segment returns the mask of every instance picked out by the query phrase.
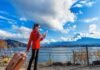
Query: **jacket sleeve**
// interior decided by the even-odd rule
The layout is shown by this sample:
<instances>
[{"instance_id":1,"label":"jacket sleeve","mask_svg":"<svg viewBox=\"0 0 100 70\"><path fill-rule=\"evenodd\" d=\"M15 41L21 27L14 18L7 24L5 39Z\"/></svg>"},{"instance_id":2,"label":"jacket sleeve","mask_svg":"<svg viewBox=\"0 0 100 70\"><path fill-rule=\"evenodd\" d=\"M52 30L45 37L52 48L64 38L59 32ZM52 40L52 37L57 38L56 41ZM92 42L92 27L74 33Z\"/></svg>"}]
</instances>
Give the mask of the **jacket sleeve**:
<instances>
[{"instance_id":1,"label":"jacket sleeve","mask_svg":"<svg viewBox=\"0 0 100 70\"><path fill-rule=\"evenodd\" d=\"M40 41L41 41L46 37L44 35L41 35Z\"/></svg>"},{"instance_id":2,"label":"jacket sleeve","mask_svg":"<svg viewBox=\"0 0 100 70\"><path fill-rule=\"evenodd\" d=\"M41 41L46 37L38 32L38 38L37 39Z\"/></svg>"},{"instance_id":3,"label":"jacket sleeve","mask_svg":"<svg viewBox=\"0 0 100 70\"><path fill-rule=\"evenodd\" d=\"M31 45L32 39L32 31L29 38L29 40L27 46L27 51L29 51Z\"/></svg>"}]
</instances>

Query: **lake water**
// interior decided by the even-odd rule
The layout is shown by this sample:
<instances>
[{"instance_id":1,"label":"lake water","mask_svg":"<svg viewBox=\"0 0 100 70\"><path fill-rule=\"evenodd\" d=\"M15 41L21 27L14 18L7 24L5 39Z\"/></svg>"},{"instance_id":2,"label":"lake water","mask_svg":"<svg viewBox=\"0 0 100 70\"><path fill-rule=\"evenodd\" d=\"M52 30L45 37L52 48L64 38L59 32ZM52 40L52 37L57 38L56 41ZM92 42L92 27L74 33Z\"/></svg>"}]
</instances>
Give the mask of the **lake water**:
<instances>
[{"instance_id":1,"label":"lake water","mask_svg":"<svg viewBox=\"0 0 100 70\"><path fill-rule=\"evenodd\" d=\"M39 62L46 62L50 60L54 61L55 62L63 62L72 61L73 63L73 51L82 51L83 50L84 52L85 48L83 47L84 48L80 47L73 47L75 48L71 47L73 48L66 47L52 48L48 47L50 48L41 48L40 50L39 57L38 61L39 59ZM24 47L18 47L16 48L12 48L1 50L2 53L0 53L2 56L3 54L11 56L13 53L18 52L22 52L26 50L26 48ZM98 49L94 47L94 48L88 48L90 49L88 50L93 52L95 50L93 49L97 50ZM27 58L29 61L31 54L31 48ZM99 47L99 49L100 49L100 48Z\"/></svg>"}]
</instances>

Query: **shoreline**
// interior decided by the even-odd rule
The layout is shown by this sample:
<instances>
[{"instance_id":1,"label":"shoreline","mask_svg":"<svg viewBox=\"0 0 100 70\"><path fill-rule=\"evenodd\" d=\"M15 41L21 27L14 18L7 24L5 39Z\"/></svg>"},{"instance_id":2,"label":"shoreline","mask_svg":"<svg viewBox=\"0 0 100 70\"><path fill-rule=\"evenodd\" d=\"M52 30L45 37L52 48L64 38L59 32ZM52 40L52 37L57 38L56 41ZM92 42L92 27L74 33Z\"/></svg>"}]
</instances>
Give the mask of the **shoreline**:
<instances>
[{"instance_id":1,"label":"shoreline","mask_svg":"<svg viewBox=\"0 0 100 70\"><path fill-rule=\"evenodd\" d=\"M38 70L100 70L100 65L98 66L87 66L89 67L85 66L50 66L42 67L38 66ZM27 68L27 64L26 66L22 66L20 70L26 70ZM0 70L5 70L6 65L2 66L0 66Z\"/></svg>"}]
</instances>

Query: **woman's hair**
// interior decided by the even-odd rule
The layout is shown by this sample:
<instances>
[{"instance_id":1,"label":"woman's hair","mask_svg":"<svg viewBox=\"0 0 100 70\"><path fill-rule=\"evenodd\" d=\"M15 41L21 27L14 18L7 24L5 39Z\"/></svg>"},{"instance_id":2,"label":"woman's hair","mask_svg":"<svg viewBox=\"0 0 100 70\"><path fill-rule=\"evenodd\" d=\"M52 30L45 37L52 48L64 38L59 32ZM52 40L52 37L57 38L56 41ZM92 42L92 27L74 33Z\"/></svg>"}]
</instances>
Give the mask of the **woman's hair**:
<instances>
[{"instance_id":1,"label":"woman's hair","mask_svg":"<svg viewBox=\"0 0 100 70\"><path fill-rule=\"evenodd\" d=\"M34 24L33 29L34 29L39 26L41 25L37 24Z\"/></svg>"}]
</instances>

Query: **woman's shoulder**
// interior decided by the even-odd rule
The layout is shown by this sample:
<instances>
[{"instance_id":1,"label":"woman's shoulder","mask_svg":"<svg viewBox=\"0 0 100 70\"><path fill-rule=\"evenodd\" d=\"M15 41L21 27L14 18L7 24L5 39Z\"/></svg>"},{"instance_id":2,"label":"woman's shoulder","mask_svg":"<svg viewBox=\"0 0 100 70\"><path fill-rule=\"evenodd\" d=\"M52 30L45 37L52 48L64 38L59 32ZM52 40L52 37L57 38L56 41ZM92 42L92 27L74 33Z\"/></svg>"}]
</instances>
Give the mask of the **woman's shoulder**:
<instances>
[{"instance_id":1,"label":"woman's shoulder","mask_svg":"<svg viewBox=\"0 0 100 70\"><path fill-rule=\"evenodd\" d=\"M39 34L39 32L35 30L33 30L32 29L31 34Z\"/></svg>"}]
</instances>

